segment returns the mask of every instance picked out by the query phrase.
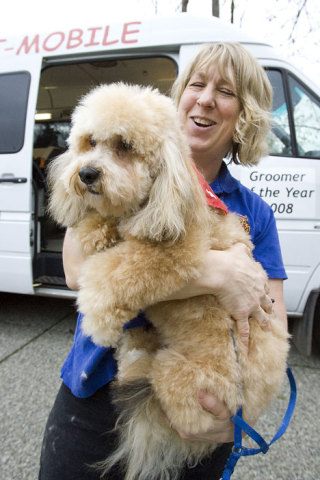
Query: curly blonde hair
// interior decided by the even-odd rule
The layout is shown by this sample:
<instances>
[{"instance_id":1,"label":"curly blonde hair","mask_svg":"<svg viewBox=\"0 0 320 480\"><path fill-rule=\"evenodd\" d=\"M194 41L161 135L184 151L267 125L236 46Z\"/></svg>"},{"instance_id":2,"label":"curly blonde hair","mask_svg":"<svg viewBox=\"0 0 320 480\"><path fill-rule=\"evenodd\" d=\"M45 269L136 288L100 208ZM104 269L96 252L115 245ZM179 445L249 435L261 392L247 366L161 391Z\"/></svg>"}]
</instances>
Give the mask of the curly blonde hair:
<instances>
[{"instance_id":1,"label":"curly blonde hair","mask_svg":"<svg viewBox=\"0 0 320 480\"><path fill-rule=\"evenodd\" d=\"M234 85L240 105L240 113L237 121L233 138L233 145L229 155L234 162L249 165L257 164L260 158L268 153L268 149L266 137L270 129L272 98L272 87L264 70L250 53L241 45L237 43L216 43L204 45L192 61L178 77L173 85L171 95L177 107L182 95L190 79L195 72L204 71L214 66L225 80Z\"/></svg>"}]
</instances>

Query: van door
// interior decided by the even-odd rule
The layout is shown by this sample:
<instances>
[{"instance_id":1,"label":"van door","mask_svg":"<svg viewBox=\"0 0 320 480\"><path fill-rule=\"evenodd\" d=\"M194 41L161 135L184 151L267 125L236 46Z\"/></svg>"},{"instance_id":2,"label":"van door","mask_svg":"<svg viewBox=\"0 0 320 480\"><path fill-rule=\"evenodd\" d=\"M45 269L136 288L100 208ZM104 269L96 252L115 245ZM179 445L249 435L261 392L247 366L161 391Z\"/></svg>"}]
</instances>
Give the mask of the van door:
<instances>
[{"instance_id":1,"label":"van door","mask_svg":"<svg viewBox=\"0 0 320 480\"><path fill-rule=\"evenodd\" d=\"M262 160L258 167L247 169L242 168L238 175L243 183L262 197L273 209L277 223L284 262L288 277L285 283L285 294L287 309L290 314L302 315L311 291L320 286L320 153L320 98L295 72L283 67L281 63L264 61L264 65L273 88L272 130L269 139L269 148L270 156Z\"/></svg>"},{"instance_id":2,"label":"van door","mask_svg":"<svg viewBox=\"0 0 320 480\"><path fill-rule=\"evenodd\" d=\"M86 55L56 58L44 58L39 84L39 91L36 108L37 115L34 127L33 158L36 212L36 227L38 242L34 265L34 283L37 295L51 295L55 292L61 296L69 295L66 285L62 265L62 248L65 229L55 223L48 213L47 205L48 197L48 190L46 186L46 177L50 164L55 157L63 153L67 148L67 140L71 126L71 114L81 97L94 87L100 84L122 81L128 83L155 86L163 93L168 93L176 76L177 65L173 54L160 53L148 54L141 52L141 54L125 53L111 56L107 54L98 56Z\"/></svg>"},{"instance_id":3,"label":"van door","mask_svg":"<svg viewBox=\"0 0 320 480\"><path fill-rule=\"evenodd\" d=\"M14 57L3 58L0 63L0 291L22 293L33 293L32 278L32 255L34 243L33 233L32 178L32 160L33 128L41 62L41 58L36 56L26 56L22 58Z\"/></svg>"}]
</instances>

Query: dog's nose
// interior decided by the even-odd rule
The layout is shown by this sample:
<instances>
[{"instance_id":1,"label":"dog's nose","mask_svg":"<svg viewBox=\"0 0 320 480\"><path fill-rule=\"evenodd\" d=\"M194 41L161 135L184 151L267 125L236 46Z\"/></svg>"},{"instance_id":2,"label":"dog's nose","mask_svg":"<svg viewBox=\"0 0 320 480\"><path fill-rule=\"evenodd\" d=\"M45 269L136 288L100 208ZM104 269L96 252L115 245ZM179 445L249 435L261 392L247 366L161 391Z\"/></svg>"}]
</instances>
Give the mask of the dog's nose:
<instances>
[{"instance_id":1,"label":"dog's nose","mask_svg":"<svg viewBox=\"0 0 320 480\"><path fill-rule=\"evenodd\" d=\"M81 181L87 185L92 185L98 178L100 174L99 170L96 169L92 167L84 167L80 169L79 174Z\"/></svg>"}]
</instances>

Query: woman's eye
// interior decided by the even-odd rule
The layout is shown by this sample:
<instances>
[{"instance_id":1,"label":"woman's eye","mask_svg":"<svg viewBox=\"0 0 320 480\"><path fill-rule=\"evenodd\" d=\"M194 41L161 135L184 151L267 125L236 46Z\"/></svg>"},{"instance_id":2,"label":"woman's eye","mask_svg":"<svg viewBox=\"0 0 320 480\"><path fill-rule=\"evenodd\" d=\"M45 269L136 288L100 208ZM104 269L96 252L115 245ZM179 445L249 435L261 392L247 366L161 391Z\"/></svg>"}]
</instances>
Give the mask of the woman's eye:
<instances>
[{"instance_id":1,"label":"woman's eye","mask_svg":"<svg viewBox=\"0 0 320 480\"><path fill-rule=\"evenodd\" d=\"M235 96L235 93L233 91L226 89L220 89L220 92L225 95L228 96Z\"/></svg>"},{"instance_id":2,"label":"woman's eye","mask_svg":"<svg viewBox=\"0 0 320 480\"><path fill-rule=\"evenodd\" d=\"M192 83L188 86L200 88L204 86L204 84L200 82L194 82Z\"/></svg>"},{"instance_id":3,"label":"woman's eye","mask_svg":"<svg viewBox=\"0 0 320 480\"><path fill-rule=\"evenodd\" d=\"M88 140L88 142L91 148L95 148L97 143L96 140L95 141L91 135Z\"/></svg>"}]
</instances>

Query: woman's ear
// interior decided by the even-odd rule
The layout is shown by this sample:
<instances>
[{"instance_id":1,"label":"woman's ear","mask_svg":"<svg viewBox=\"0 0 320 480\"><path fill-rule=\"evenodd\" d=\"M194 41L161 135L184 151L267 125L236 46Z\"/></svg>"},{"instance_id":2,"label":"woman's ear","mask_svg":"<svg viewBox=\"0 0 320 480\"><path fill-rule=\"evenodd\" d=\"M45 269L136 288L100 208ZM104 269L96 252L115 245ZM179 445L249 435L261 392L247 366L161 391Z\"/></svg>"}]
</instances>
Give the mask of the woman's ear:
<instances>
[{"instance_id":1,"label":"woman's ear","mask_svg":"<svg viewBox=\"0 0 320 480\"><path fill-rule=\"evenodd\" d=\"M85 203L80 190L76 188L78 172L75 172L72 166L73 161L73 157L69 150L52 161L48 170L48 182L50 194L49 201L48 212L56 222L65 227L70 227L81 220L84 216L86 211Z\"/></svg>"},{"instance_id":2,"label":"woman's ear","mask_svg":"<svg viewBox=\"0 0 320 480\"><path fill-rule=\"evenodd\" d=\"M134 236L148 238L155 241L172 240L176 240L184 234L191 215L193 215L195 209L198 202L196 184L197 180L193 174L188 150L179 138L181 136L175 132L165 140L159 151L155 156L154 162L158 167L155 179L150 191L148 200L145 206L127 223L126 230Z\"/></svg>"}]
</instances>

